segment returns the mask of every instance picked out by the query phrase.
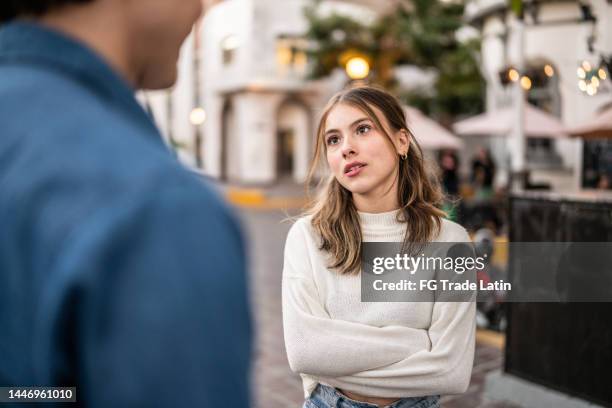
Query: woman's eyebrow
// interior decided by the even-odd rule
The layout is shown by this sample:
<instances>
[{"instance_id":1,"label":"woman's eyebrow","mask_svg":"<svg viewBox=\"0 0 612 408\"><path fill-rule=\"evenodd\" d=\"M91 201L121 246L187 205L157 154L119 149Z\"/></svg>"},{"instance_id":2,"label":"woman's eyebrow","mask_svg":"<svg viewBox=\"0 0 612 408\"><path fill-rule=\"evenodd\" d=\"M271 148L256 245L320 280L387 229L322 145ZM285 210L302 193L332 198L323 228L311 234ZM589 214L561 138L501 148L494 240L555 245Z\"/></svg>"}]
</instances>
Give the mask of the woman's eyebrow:
<instances>
[{"instance_id":1,"label":"woman's eyebrow","mask_svg":"<svg viewBox=\"0 0 612 408\"><path fill-rule=\"evenodd\" d=\"M352 128L356 126L358 124L363 121L369 121L370 119L366 117L361 117L363 118L360 118L351 123L349 127ZM336 129L329 129L323 134L326 135L336 132L340 132Z\"/></svg>"}]
</instances>

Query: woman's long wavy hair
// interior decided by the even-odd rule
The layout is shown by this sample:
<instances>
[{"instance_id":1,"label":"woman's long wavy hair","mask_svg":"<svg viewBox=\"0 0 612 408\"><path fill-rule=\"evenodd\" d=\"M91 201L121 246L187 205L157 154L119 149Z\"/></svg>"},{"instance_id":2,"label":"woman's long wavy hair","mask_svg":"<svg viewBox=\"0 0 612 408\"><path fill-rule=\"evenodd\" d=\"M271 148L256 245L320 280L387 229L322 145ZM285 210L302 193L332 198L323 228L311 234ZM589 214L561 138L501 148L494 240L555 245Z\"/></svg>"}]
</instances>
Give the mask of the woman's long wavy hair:
<instances>
[{"instance_id":1,"label":"woman's long wavy hair","mask_svg":"<svg viewBox=\"0 0 612 408\"><path fill-rule=\"evenodd\" d=\"M390 130L395 133L404 129L410 136L410 143L407 157L404 161L398 155L398 200L401 210L398 214L398 221L406 223L407 227L402 248L411 252L430 241L439 233L441 226L441 218L447 215L439 208L444 198L439 182L436 177L429 177L426 171L422 150L408 128L405 114L398 100L386 91L370 86L361 86L342 91L333 96L323 111L317 131L315 149L308 176L307 185L311 184L322 162L326 162L326 145L324 141L325 124L330 111L338 104L347 104L362 110L388 138L392 138L375 113L373 107L382 112ZM320 248L328 253L331 259L329 267L343 274L360 273L362 234L359 217L352 198L352 193L341 185L334 176L330 175L321 179L318 197L312 203L306 214L312 215L312 226L322 239Z\"/></svg>"}]
</instances>

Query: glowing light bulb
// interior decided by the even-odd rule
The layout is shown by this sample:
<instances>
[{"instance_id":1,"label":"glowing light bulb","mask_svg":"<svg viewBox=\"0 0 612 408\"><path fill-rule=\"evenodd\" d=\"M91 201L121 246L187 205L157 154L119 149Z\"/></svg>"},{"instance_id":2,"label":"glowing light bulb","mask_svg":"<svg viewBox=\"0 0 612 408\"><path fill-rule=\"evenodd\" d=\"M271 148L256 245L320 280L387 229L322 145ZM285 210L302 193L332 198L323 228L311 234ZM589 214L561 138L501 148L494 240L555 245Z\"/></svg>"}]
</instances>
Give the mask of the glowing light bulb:
<instances>
[{"instance_id":1,"label":"glowing light bulb","mask_svg":"<svg viewBox=\"0 0 612 408\"><path fill-rule=\"evenodd\" d=\"M513 68L508 71L508 78L513 82L514 82L518 81L520 77L519 72L515 69Z\"/></svg>"},{"instance_id":2,"label":"glowing light bulb","mask_svg":"<svg viewBox=\"0 0 612 408\"><path fill-rule=\"evenodd\" d=\"M191 112L189 117L192 124L192 125L197 126L201 125L205 122L206 118L206 113L204 109L200 107L195 107Z\"/></svg>"},{"instance_id":3,"label":"glowing light bulb","mask_svg":"<svg viewBox=\"0 0 612 408\"><path fill-rule=\"evenodd\" d=\"M602 68L601 67L598 71L598 75L601 80L606 80L607 76L606 71Z\"/></svg>"},{"instance_id":4,"label":"glowing light bulb","mask_svg":"<svg viewBox=\"0 0 612 408\"><path fill-rule=\"evenodd\" d=\"M582 69L583 67L586 72L591 71L592 67L590 63L589 62L585 60L582 64Z\"/></svg>"},{"instance_id":5,"label":"glowing light bulb","mask_svg":"<svg viewBox=\"0 0 612 408\"><path fill-rule=\"evenodd\" d=\"M597 89L591 84L588 84L587 87L586 91L589 96L593 96L597 93Z\"/></svg>"},{"instance_id":6,"label":"glowing light bulb","mask_svg":"<svg viewBox=\"0 0 612 408\"><path fill-rule=\"evenodd\" d=\"M522 88L526 90L532 89L531 88L532 86L532 82L530 78L526 76L523 76L520 83Z\"/></svg>"},{"instance_id":7,"label":"glowing light bulb","mask_svg":"<svg viewBox=\"0 0 612 408\"><path fill-rule=\"evenodd\" d=\"M353 57L347 61L345 68L348 76L352 79L363 79L367 77L369 73L370 69L369 63L365 59L361 57Z\"/></svg>"},{"instance_id":8,"label":"glowing light bulb","mask_svg":"<svg viewBox=\"0 0 612 408\"><path fill-rule=\"evenodd\" d=\"M544 73L549 77L555 76L554 75L554 69L550 64L546 64L544 67Z\"/></svg>"}]
</instances>

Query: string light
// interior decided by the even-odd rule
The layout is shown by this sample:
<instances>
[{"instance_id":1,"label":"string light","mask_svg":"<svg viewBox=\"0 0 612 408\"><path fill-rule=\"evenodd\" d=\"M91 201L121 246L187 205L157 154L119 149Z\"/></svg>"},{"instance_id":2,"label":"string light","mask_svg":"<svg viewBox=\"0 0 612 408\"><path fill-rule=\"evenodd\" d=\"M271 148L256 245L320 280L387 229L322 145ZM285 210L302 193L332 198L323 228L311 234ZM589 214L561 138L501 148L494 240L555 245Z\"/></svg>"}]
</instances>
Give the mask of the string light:
<instances>
[{"instance_id":1,"label":"string light","mask_svg":"<svg viewBox=\"0 0 612 408\"><path fill-rule=\"evenodd\" d=\"M191 111L190 116L190 122L195 126L199 126L203 124L205 122L206 118L206 113L204 109L200 107L196 107Z\"/></svg>"},{"instance_id":2,"label":"string light","mask_svg":"<svg viewBox=\"0 0 612 408\"><path fill-rule=\"evenodd\" d=\"M544 67L544 72L546 76L550 77L554 76L554 71L553 67L549 64L546 64Z\"/></svg>"},{"instance_id":3,"label":"string light","mask_svg":"<svg viewBox=\"0 0 612 408\"><path fill-rule=\"evenodd\" d=\"M590 96L594 96L598 93L600 85L602 85L602 81L607 80L607 72L603 66L595 67L585 60L584 59L577 69L577 75L579 79L578 84L578 88L583 92Z\"/></svg>"},{"instance_id":4,"label":"string light","mask_svg":"<svg viewBox=\"0 0 612 408\"><path fill-rule=\"evenodd\" d=\"M518 71L515 69L513 68L508 71L508 78L513 82L515 82L519 80L520 75Z\"/></svg>"},{"instance_id":5,"label":"string light","mask_svg":"<svg viewBox=\"0 0 612 408\"><path fill-rule=\"evenodd\" d=\"M597 93L597 89L592 84L588 84L587 87L586 91L589 96L593 96Z\"/></svg>"},{"instance_id":6,"label":"string light","mask_svg":"<svg viewBox=\"0 0 612 408\"><path fill-rule=\"evenodd\" d=\"M591 64L587 61L586 60L582 62L582 68L584 68L584 71L591 71L592 69L592 68Z\"/></svg>"},{"instance_id":7,"label":"string light","mask_svg":"<svg viewBox=\"0 0 612 408\"><path fill-rule=\"evenodd\" d=\"M348 75L351 79L363 79L367 77L369 73L370 69L369 63L364 58L360 57L353 57L347 61L345 69Z\"/></svg>"},{"instance_id":8,"label":"string light","mask_svg":"<svg viewBox=\"0 0 612 408\"><path fill-rule=\"evenodd\" d=\"M521 79L520 83L522 88L526 90L527 90L531 89L532 85L532 83L531 79L527 76L523 76Z\"/></svg>"}]
</instances>

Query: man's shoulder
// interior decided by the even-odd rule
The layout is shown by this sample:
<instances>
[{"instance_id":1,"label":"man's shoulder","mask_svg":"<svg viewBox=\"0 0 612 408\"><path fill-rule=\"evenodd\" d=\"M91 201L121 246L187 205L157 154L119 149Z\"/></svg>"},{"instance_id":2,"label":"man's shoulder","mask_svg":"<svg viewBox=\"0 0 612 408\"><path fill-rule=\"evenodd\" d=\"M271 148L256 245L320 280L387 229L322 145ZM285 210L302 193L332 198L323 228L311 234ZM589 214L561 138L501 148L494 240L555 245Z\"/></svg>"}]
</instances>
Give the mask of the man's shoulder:
<instances>
[{"instance_id":1,"label":"man's shoulder","mask_svg":"<svg viewBox=\"0 0 612 408\"><path fill-rule=\"evenodd\" d=\"M150 207L170 198L199 204L202 209L202 217L212 214L228 213L221 199L201 177L185 168L171 153L152 124L148 123L143 111L143 121L135 120L117 108L106 104L96 95L69 78L49 71L27 67L12 68L0 67L0 120L3 124L3 137L0 141L0 156L6 157L2 164L3 182L0 209L15 210L22 202L31 202L29 209L44 215L37 219L40 223L58 225L58 234L66 228L103 211L114 203L123 201L135 207ZM24 219L30 224L34 219L26 214L14 222ZM44 200L34 199L44 193Z\"/></svg>"},{"instance_id":2,"label":"man's shoulder","mask_svg":"<svg viewBox=\"0 0 612 408\"><path fill-rule=\"evenodd\" d=\"M74 80L52 71L25 66L16 68L2 67L0 73L6 77L0 79L0 119L3 124L3 139L0 143L0 151L12 150L12 158L4 164L8 167L14 166L15 172L57 181L86 182L105 184L141 182L145 177L157 177L161 174L177 175L184 172L165 146L159 133L142 112L142 118L135 119L125 112L108 103ZM12 103L2 103L8 100Z\"/></svg>"},{"instance_id":3,"label":"man's shoulder","mask_svg":"<svg viewBox=\"0 0 612 408\"><path fill-rule=\"evenodd\" d=\"M32 106L36 108L40 102L47 103L54 100L70 105L82 103L82 99L90 99L95 100L95 94L77 80L66 73L46 67L27 64L8 64L0 66L0 94L4 97L9 96L15 98L36 98L30 100ZM48 105L44 106L50 110L60 109L65 106ZM66 111L66 114L77 113Z\"/></svg>"},{"instance_id":4,"label":"man's shoulder","mask_svg":"<svg viewBox=\"0 0 612 408\"><path fill-rule=\"evenodd\" d=\"M26 65L0 66L0 116L4 125L4 131L24 135L35 132L39 134L54 134L57 143L63 142L62 135L67 135L74 131L81 133L93 134L107 129L130 128L131 122L128 116L111 102L104 99L89 86L85 86L79 80L64 73L46 68Z\"/></svg>"}]
</instances>

